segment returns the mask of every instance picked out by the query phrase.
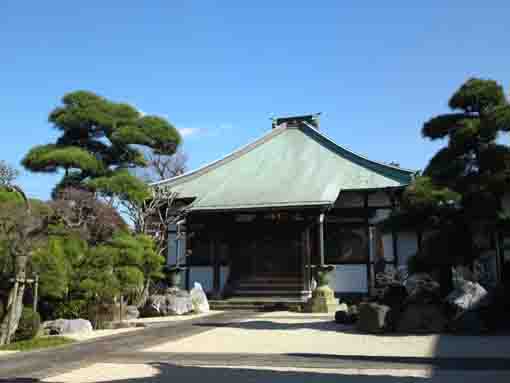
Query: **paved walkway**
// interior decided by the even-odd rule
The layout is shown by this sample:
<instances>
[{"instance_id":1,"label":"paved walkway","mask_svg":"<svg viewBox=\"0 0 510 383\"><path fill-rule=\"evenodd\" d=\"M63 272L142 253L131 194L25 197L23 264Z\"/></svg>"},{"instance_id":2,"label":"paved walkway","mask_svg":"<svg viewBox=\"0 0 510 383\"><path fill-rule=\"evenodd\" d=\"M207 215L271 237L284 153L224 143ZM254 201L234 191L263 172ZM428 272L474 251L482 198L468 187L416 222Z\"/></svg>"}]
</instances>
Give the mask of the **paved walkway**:
<instances>
[{"instance_id":1,"label":"paved walkway","mask_svg":"<svg viewBox=\"0 0 510 383\"><path fill-rule=\"evenodd\" d=\"M357 334L346 328L342 332L329 315L308 315L282 312L266 313L231 312L150 329L52 350L15 355L0 359L0 377L6 377L5 382L16 382L15 378L31 378L30 382L56 382L160 383L182 379L187 383L210 381L235 382L302 382L306 381L337 382L341 378L343 382L397 382L442 381L467 383L484 380L492 382L510 382L510 337L426 337L368 336ZM443 350L439 358L432 353L431 344L438 351ZM399 343L402 347L398 353L396 347ZM476 349L467 351L468 346Z\"/></svg>"}]
</instances>

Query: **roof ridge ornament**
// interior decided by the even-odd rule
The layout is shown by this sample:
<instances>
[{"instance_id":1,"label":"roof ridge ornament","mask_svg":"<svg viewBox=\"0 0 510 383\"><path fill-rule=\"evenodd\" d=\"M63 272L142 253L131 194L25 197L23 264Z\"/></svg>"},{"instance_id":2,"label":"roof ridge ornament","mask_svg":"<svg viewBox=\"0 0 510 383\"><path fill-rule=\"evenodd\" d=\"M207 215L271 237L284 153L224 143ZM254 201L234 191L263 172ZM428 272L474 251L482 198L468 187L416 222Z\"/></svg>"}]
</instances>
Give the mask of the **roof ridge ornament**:
<instances>
[{"instance_id":1,"label":"roof ridge ornament","mask_svg":"<svg viewBox=\"0 0 510 383\"><path fill-rule=\"evenodd\" d=\"M275 117L271 118L272 122L272 129L281 128L296 128L303 124L304 124L317 130L319 130L319 117L321 114L321 112L312 114L305 115L291 116L279 117Z\"/></svg>"}]
</instances>

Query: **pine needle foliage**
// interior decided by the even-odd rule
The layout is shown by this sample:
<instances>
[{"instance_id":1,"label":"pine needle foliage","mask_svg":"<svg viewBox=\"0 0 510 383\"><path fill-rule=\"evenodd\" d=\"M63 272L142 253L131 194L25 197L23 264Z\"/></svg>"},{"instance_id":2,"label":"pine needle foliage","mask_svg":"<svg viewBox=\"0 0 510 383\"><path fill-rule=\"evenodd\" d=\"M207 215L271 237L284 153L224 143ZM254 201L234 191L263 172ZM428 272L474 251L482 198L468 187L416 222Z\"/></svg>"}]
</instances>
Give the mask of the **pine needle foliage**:
<instances>
[{"instance_id":1,"label":"pine needle foliage","mask_svg":"<svg viewBox=\"0 0 510 383\"><path fill-rule=\"evenodd\" d=\"M65 95L62 99L62 105L55 108L49 115L49 121L61 134L54 143L33 147L22 160L23 167L34 172L53 173L63 170L65 175L57 186L57 190L70 186L86 188L99 188L106 187L106 193L117 192L122 185L132 187L137 197L141 197L145 186L127 178L135 178L126 169L147 166L142 150L149 150L156 154L173 155L182 141L176 128L165 119L157 116L142 115L135 107L125 103L114 102L92 92L80 90ZM100 177L101 182L86 184ZM121 185L116 185L118 181Z\"/></svg>"}]
</instances>

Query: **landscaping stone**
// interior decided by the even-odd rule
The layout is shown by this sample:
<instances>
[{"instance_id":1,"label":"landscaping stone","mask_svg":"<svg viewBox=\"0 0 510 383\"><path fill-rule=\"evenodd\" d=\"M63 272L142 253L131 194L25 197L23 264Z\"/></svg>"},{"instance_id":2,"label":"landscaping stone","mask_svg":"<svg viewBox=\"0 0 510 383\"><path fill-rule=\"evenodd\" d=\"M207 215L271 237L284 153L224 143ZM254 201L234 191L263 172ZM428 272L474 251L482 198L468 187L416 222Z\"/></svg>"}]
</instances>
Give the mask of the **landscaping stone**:
<instances>
[{"instance_id":1,"label":"landscaping stone","mask_svg":"<svg viewBox=\"0 0 510 383\"><path fill-rule=\"evenodd\" d=\"M209 305L206 294L205 294L200 283L195 282L193 288L190 292L190 296L192 301L193 306L193 310L197 313L206 313L210 311Z\"/></svg>"},{"instance_id":2,"label":"landscaping stone","mask_svg":"<svg viewBox=\"0 0 510 383\"><path fill-rule=\"evenodd\" d=\"M354 319L352 320L357 321L359 317L359 313L358 306L354 305L350 305L352 306L349 306L349 315Z\"/></svg>"},{"instance_id":3,"label":"landscaping stone","mask_svg":"<svg viewBox=\"0 0 510 383\"><path fill-rule=\"evenodd\" d=\"M347 311L337 311L335 314L335 322L339 324L350 325L355 323L356 321L355 317Z\"/></svg>"},{"instance_id":4,"label":"landscaping stone","mask_svg":"<svg viewBox=\"0 0 510 383\"><path fill-rule=\"evenodd\" d=\"M370 303L361 303L358 308L359 308L359 318L357 322L357 330L368 333L381 333L385 331L386 327L387 316L390 311L390 307L372 302Z\"/></svg>"},{"instance_id":5,"label":"landscaping stone","mask_svg":"<svg viewBox=\"0 0 510 383\"><path fill-rule=\"evenodd\" d=\"M46 335L63 335L67 334L85 332L90 332L94 330L90 321L83 319L58 319L56 320L43 322L42 327L42 333Z\"/></svg>"},{"instance_id":6,"label":"landscaping stone","mask_svg":"<svg viewBox=\"0 0 510 383\"><path fill-rule=\"evenodd\" d=\"M442 332L445 328L447 321L445 316L440 309L438 305L433 304L415 303L407 305L398 319L398 323L396 325L396 331L406 333L437 333Z\"/></svg>"},{"instance_id":7,"label":"landscaping stone","mask_svg":"<svg viewBox=\"0 0 510 383\"><path fill-rule=\"evenodd\" d=\"M488 293L480 284L466 280L462 280L457 283L456 289L449 294L446 298L446 301L459 309L467 311L471 310L475 310L481 307L489 305Z\"/></svg>"},{"instance_id":8,"label":"landscaping stone","mask_svg":"<svg viewBox=\"0 0 510 383\"><path fill-rule=\"evenodd\" d=\"M440 284L435 280L428 274L424 273L418 273L410 276L406 281L404 285L408 295L407 302L422 303L440 302Z\"/></svg>"},{"instance_id":9,"label":"landscaping stone","mask_svg":"<svg viewBox=\"0 0 510 383\"><path fill-rule=\"evenodd\" d=\"M357 310L355 310L351 311L350 307L345 303L341 303L337 308L337 310L335 314L335 322L339 324L347 324L347 325L356 323L357 317ZM354 307L356 306L351 306Z\"/></svg>"},{"instance_id":10,"label":"landscaping stone","mask_svg":"<svg viewBox=\"0 0 510 383\"><path fill-rule=\"evenodd\" d=\"M391 285L386 288L381 301L382 304L389 306L393 309L396 306L401 306L404 302L408 295L405 287L401 285Z\"/></svg>"},{"instance_id":11,"label":"landscaping stone","mask_svg":"<svg viewBox=\"0 0 510 383\"><path fill-rule=\"evenodd\" d=\"M168 292L164 295L154 295L150 296L146 305L142 311L144 317L156 316L179 315L185 314L191 312L193 309L193 305L190 294L183 290L173 290Z\"/></svg>"},{"instance_id":12,"label":"landscaping stone","mask_svg":"<svg viewBox=\"0 0 510 383\"><path fill-rule=\"evenodd\" d=\"M337 312L340 311L342 311L348 313L349 311L349 307L346 303L342 303L337 306Z\"/></svg>"},{"instance_id":13,"label":"landscaping stone","mask_svg":"<svg viewBox=\"0 0 510 383\"><path fill-rule=\"evenodd\" d=\"M124 319L130 320L133 319L137 319L140 315L140 313L137 307L135 306L127 306L126 311L126 316Z\"/></svg>"}]
</instances>

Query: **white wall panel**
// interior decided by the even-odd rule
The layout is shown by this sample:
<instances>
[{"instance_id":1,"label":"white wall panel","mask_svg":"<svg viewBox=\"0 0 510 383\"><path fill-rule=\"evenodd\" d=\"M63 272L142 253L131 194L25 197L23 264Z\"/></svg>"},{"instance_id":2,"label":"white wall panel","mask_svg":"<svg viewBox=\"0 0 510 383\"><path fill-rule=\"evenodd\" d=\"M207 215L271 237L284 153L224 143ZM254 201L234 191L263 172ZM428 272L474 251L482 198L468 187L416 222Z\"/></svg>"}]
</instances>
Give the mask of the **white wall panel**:
<instances>
[{"instance_id":1,"label":"white wall panel","mask_svg":"<svg viewBox=\"0 0 510 383\"><path fill-rule=\"evenodd\" d=\"M362 293L367 292L368 287L367 278L367 270L365 265L335 265L334 278L331 279L330 286L336 293Z\"/></svg>"}]
</instances>

